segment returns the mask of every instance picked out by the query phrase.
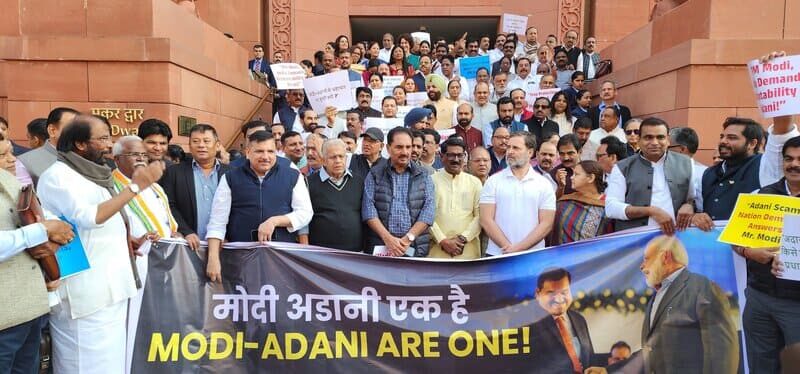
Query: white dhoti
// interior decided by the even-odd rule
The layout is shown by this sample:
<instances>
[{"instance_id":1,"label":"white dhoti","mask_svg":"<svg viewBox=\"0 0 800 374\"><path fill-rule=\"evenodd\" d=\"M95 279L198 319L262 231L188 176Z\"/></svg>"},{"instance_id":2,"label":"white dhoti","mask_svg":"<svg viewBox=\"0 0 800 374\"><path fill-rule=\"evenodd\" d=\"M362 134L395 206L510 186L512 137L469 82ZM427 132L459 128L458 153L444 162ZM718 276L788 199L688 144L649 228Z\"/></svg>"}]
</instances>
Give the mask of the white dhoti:
<instances>
[{"instance_id":1,"label":"white dhoti","mask_svg":"<svg viewBox=\"0 0 800 374\"><path fill-rule=\"evenodd\" d=\"M148 265L148 256L151 245L151 241L146 241L138 250L144 255L136 258L136 263L139 276L143 287L137 290L137 294L128 300L127 317L127 340L125 373L131 373L134 346L143 296L143 292L146 284Z\"/></svg>"},{"instance_id":2,"label":"white dhoti","mask_svg":"<svg viewBox=\"0 0 800 374\"><path fill-rule=\"evenodd\" d=\"M52 363L55 374L109 374L124 373L125 367L126 332L126 316L128 300L118 302L82 318L71 319L69 301L62 299L60 304L54 307L51 311L50 317L53 357Z\"/></svg>"}]
</instances>

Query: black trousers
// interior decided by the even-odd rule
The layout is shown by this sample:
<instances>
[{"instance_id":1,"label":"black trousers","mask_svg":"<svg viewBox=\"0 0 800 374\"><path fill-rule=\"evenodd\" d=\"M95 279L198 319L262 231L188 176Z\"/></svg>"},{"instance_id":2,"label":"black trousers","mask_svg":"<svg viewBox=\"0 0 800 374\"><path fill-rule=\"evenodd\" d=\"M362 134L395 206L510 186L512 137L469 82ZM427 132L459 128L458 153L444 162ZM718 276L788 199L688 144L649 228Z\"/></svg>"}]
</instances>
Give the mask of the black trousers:
<instances>
[{"instance_id":1,"label":"black trousers","mask_svg":"<svg viewBox=\"0 0 800 374\"><path fill-rule=\"evenodd\" d=\"M777 298L756 290L748 286L745 291L746 301L743 317L748 366L751 373L781 373L780 354L784 347L800 342L800 301L788 299Z\"/></svg>"},{"instance_id":2,"label":"black trousers","mask_svg":"<svg viewBox=\"0 0 800 374\"><path fill-rule=\"evenodd\" d=\"M42 329L48 321L46 314L29 321L0 331L0 373L23 374L31 374L38 373L39 369L39 355L41 335Z\"/></svg>"}]
</instances>

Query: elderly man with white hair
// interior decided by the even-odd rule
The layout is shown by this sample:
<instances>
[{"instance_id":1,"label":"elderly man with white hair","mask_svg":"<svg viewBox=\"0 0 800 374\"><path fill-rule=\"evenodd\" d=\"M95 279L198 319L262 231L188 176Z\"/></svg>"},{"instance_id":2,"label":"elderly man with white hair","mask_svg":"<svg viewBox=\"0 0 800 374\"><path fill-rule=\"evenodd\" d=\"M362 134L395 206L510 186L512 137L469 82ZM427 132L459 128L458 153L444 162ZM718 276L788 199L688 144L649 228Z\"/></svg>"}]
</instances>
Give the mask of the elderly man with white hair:
<instances>
[{"instance_id":1,"label":"elderly man with white hair","mask_svg":"<svg viewBox=\"0 0 800 374\"><path fill-rule=\"evenodd\" d=\"M350 251L361 252L363 248L363 226L361 220L361 209L364 181L363 177L353 174L347 167L347 153L345 143L339 139L329 139L324 142L321 149L322 167L318 172L308 176L308 186L314 214L309 227L309 244Z\"/></svg>"},{"instance_id":2,"label":"elderly man with white hair","mask_svg":"<svg viewBox=\"0 0 800 374\"><path fill-rule=\"evenodd\" d=\"M148 267L148 255L151 242L163 237L168 238L177 233L177 224L171 213L167 197L160 185L154 183L147 188L140 190L138 194L125 205L124 212L130 225L130 233L133 238L134 246L142 256L136 259L137 269L143 284L135 296L130 299L128 304L126 364L126 372L130 372L130 368L138 319ZM112 173L114 188L118 193L126 189L131 182L131 177L137 168L147 167L149 159L141 137L130 135L119 138L112 148L113 157L117 167Z\"/></svg>"}]
</instances>

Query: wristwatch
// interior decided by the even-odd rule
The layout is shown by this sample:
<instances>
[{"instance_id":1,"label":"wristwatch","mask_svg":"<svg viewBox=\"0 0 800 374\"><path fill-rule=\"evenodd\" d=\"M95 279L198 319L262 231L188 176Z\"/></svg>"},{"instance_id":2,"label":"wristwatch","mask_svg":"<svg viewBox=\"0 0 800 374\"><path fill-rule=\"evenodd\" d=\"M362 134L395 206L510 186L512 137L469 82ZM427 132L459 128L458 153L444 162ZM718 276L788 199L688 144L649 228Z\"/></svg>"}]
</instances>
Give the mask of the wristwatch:
<instances>
[{"instance_id":1,"label":"wristwatch","mask_svg":"<svg viewBox=\"0 0 800 374\"><path fill-rule=\"evenodd\" d=\"M406 238L408 238L410 242L414 242L415 238L416 238L413 234L409 232L409 233L406 234Z\"/></svg>"},{"instance_id":2,"label":"wristwatch","mask_svg":"<svg viewBox=\"0 0 800 374\"><path fill-rule=\"evenodd\" d=\"M136 184L132 183L131 182L128 186L131 192L132 192L137 195L140 191L140 187Z\"/></svg>"}]
</instances>

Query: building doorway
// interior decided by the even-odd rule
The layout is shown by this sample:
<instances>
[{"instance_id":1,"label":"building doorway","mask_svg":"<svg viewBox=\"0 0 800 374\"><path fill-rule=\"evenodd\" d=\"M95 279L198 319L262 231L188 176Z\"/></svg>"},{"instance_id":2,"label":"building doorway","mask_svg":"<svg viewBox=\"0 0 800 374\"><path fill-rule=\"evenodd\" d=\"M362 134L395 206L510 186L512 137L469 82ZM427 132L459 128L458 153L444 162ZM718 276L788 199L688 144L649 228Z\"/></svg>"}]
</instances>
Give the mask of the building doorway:
<instances>
[{"instance_id":1,"label":"building doorway","mask_svg":"<svg viewBox=\"0 0 800 374\"><path fill-rule=\"evenodd\" d=\"M422 28L431 35L432 41L439 37L445 37L450 43L462 36L464 32L468 33L468 39L472 37L478 38L483 35L489 36L492 40L499 29L499 17L350 17L352 41L381 41L382 35L387 32L391 33L396 37L401 34L415 32Z\"/></svg>"}]
</instances>

